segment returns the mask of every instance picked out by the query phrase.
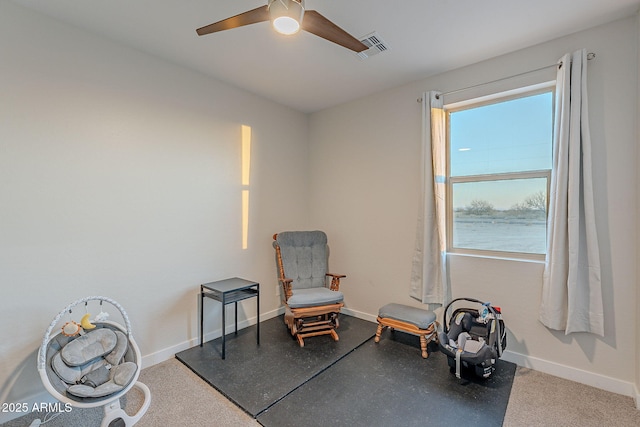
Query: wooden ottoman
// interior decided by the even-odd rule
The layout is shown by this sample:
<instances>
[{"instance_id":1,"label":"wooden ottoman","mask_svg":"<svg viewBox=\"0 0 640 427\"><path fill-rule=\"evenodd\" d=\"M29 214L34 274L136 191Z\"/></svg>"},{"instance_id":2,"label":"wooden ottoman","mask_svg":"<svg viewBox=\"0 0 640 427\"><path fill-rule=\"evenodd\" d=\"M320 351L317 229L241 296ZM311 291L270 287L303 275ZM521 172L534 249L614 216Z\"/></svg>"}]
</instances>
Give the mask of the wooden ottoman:
<instances>
[{"instance_id":1,"label":"wooden ottoman","mask_svg":"<svg viewBox=\"0 0 640 427\"><path fill-rule=\"evenodd\" d=\"M428 358L427 344L433 340L437 340L437 327L436 316L434 312L401 304L394 303L390 303L379 309L379 313L377 318L378 324L375 339L376 343L380 341L380 336L384 328L388 327L392 330L396 329L401 331L419 336L421 349L423 358Z\"/></svg>"}]
</instances>

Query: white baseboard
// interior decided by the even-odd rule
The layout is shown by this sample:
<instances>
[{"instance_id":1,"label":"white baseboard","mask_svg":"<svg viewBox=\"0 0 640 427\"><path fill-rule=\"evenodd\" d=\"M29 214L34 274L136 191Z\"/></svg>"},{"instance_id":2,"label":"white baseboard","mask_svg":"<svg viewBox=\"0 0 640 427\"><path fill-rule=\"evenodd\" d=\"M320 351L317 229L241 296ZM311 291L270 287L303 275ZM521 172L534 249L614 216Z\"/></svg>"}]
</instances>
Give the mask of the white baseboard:
<instances>
[{"instance_id":1,"label":"white baseboard","mask_svg":"<svg viewBox=\"0 0 640 427\"><path fill-rule=\"evenodd\" d=\"M636 402L636 407L640 409L638 405L640 395L637 388L634 383L613 378L572 367L506 350L501 357L505 360L514 363L518 365L562 378L580 383L615 393L635 398Z\"/></svg>"},{"instance_id":2,"label":"white baseboard","mask_svg":"<svg viewBox=\"0 0 640 427\"><path fill-rule=\"evenodd\" d=\"M176 353L183 351L194 346L199 345L199 337L195 337L186 341L144 356L142 358L142 367L146 368L173 358ZM261 322L277 316L284 312L284 307L260 314L260 318ZM204 334L204 342L221 337L221 328ZM238 329L243 329L256 323L256 318L254 317L238 322ZM236 324L226 325L227 333L233 332Z\"/></svg>"},{"instance_id":3,"label":"white baseboard","mask_svg":"<svg viewBox=\"0 0 640 427\"><path fill-rule=\"evenodd\" d=\"M377 316L347 308L348 307L343 307L341 311L343 313L350 316L373 322L377 322Z\"/></svg>"},{"instance_id":4,"label":"white baseboard","mask_svg":"<svg viewBox=\"0 0 640 427\"><path fill-rule=\"evenodd\" d=\"M165 361L174 357L176 353L180 352L199 344L199 337L195 337L183 342L142 357L142 368L149 367ZM377 316L371 315L367 313L343 307L342 312L347 315L376 323ZM284 313L284 306L260 315L261 322L270 319ZM218 329L204 334L204 342L221 337L221 329ZM255 324L255 317L245 320L238 323L238 329L242 329ZM227 333L233 332L235 326L230 324L227 328Z\"/></svg>"}]
</instances>

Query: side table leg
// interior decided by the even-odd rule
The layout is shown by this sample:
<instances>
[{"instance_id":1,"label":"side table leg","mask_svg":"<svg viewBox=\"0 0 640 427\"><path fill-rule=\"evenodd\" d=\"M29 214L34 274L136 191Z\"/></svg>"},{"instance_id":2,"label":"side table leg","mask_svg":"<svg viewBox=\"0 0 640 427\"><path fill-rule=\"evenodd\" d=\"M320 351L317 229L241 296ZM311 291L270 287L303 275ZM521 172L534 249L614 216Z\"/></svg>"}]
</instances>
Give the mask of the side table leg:
<instances>
[{"instance_id":1,"label":"side table leg","mask_svg":"<svg viewBox=\"0 0 640 427\"><path fill-rule=\"evenodd\" d=\"M203 313L204 295L202 286L201 285L200 298L200 347L204 346L203 345Z\"/></svg>"},{"instance_id":2,"label":"side table leg","mask_svg":"<svg viewBox=\"0 0 640 427\"><path fill-rule=\"evenodd\" d=\"M225 309L226 305L223 296L222 313L222 358L224 361L225 357L225 341L226 337L225 314Z\"/></svg>"},{"instance_id":3,"label":"side table leg","mask_svg":"<svg viewBox=\"0 0 640 427\"><path fill-rule=\"evenodd\" d=\"M236 300L235 305L235 335L237 335L238 331L238 311L237 306L238 308L238 303Z\"/></svg>"}]
</instances>

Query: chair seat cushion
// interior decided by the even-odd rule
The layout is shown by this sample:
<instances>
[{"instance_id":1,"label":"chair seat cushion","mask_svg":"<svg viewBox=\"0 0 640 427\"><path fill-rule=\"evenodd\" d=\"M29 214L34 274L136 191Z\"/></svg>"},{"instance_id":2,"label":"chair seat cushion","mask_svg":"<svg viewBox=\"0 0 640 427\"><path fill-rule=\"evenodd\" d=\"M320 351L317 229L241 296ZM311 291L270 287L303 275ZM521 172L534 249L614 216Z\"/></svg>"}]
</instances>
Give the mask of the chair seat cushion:
<instances>
[{"instance_id":1,"label":"chair seat cushion","mask_svg":"<svg viewBox=\"0 0 640 427\"><path fill-rule=\"evenodd\" d=\"M298 308L339 303L343 301L344 297L342 292L338 291L333 291L325 287L313 287L315 288L293 289L293 293L287 302L290 308Z\"/></svg>"},{"instance_id":2,"label":"chair seat cushion","mask_svg":"<svg viewBox=\"0 0 640 427\"><path fill-rule=\"evenodd\" d=\"M421 329L427 329L432 323L436 321L436 317L435 313L431 311L396 303L391 303L384 306L379 309L379 317L384 318L390 318L412 324Z\"/></svg>"}]
</instances>

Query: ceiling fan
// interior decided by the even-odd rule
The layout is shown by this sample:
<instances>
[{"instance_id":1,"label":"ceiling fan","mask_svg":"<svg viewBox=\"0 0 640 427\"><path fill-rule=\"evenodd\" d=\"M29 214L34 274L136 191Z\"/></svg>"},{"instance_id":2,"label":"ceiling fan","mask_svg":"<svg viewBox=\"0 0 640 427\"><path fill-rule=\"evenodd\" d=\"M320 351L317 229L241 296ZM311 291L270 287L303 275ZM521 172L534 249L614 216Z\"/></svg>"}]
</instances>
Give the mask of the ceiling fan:
<instances>
[{"instance_id":1,"label":"ceiling fan","mask_svg":"<svg viewBox=\"0 0 640 427\"><path fill-rule=\"evenodd\" d=\"M274 29L280 33L288 35L296 33L301 29L356 52L361 52L369 48L366 45L333 23L315 10L304 10L304 0L268 0L268 4L200 28L196 30L200 36L260 22L271 21Z\"/></svg>"}]
</instances>

